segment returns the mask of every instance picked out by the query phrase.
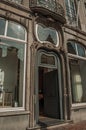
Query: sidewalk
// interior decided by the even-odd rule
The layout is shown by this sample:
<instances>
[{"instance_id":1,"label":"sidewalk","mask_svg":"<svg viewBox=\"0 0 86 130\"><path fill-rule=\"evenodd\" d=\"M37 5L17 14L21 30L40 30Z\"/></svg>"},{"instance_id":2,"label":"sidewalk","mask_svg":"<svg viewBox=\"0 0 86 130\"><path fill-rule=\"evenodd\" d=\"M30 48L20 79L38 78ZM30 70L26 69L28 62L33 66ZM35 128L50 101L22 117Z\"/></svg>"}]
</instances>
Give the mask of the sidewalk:
<instances>
[{"instance_id":1,"label":"sidewalk","mask_svg":"<svg viewBox=\"0 0 86 130\"><path fill-rule=\"evenodd\" d=\"M46 130L86 130L86 121L83 121L78 123L72 124L70 124L58 127L59 126L52 128L53 127L45 129Z\"/></svg>"}]
</instances>

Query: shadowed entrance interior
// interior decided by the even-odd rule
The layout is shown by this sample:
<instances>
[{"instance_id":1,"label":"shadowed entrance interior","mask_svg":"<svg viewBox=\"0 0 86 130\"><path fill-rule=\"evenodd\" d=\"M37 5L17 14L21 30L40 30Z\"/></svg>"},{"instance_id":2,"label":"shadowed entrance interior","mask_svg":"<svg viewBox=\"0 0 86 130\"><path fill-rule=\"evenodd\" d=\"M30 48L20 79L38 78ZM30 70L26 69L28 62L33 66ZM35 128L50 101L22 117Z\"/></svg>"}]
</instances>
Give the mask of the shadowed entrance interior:
<instances>
[{"instance_id":1,"label":"shadowed entrance interior","mask_svg":"<svg viewBox=\"0 0 86 130\"><path fill-rule=\"evenodd\" d=\"M60 119L60 110L59 95L59 89L58 76L58 72L57 68L51 68L43 67L39 67L38 72L39 76L38 80L39 78L39 117L48 117L53 118Z\"/></svg>"}]
</instances>

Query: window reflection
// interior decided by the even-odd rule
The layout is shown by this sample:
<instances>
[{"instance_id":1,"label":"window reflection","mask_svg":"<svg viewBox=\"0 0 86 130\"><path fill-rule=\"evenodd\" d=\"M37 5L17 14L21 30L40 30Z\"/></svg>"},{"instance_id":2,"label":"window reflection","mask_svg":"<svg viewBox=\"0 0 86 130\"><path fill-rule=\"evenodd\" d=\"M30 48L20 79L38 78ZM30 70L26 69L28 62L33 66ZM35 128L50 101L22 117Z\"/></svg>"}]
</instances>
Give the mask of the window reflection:
<instances>
[{"instance_id":1,"label":"window reflection","mask_svg":"<svg viewBox=\"0 0 86 130\"><path fill-rule=\"evenodd\" d=\"M25 32L25 31L23 27L19 25L12 22L10 22L8 23L8 27L7 36L8 36L20 39L24 40L25 38L25 34L24 36Z\"/></svg>"},{"instance_id":2,"label":"window reflection","mask_svg":"<svg viewBox=\"0 0 86 130\"><path fill-rule=\"evenodd\" d=\"M2 43L4 43L4 45L0 44L0 107L22 107L23 103L23 85L24 69L24 51L25 45L20 43L21 44L18 44L15 42L7 40L1 40ZM4 77L3 75L4 72Z\"/></svg>"},{"instance_id":3,"label":"window reflection","mask_svg":"<svg viewBox=\"0 0 86 130\"><path fill-rule=\"evenodd\" d=\"M85 49L82 45L78 44L77 43L78 55L84 57L85 57Z\"/></svg>"}]
</instances>

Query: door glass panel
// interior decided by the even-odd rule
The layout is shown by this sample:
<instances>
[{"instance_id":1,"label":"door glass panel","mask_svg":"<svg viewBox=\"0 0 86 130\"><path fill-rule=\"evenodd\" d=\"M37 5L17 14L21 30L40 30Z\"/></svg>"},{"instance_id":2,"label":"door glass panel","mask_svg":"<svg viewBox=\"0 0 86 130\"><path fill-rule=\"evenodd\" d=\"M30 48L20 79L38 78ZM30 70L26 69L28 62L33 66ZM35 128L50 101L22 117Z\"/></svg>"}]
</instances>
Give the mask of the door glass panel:
<instances>
[{"instance_id":1,"label":"door glass panel","mask_svg":"<svg viewBox=\"0 0 86 130\"><path fill-rule=\"evenodd\" d=\"M41 58L41 62L42 64L55 65L55 57L53 56L49 56L45 54L42 54Z\"/></svg>"}]
</instances>

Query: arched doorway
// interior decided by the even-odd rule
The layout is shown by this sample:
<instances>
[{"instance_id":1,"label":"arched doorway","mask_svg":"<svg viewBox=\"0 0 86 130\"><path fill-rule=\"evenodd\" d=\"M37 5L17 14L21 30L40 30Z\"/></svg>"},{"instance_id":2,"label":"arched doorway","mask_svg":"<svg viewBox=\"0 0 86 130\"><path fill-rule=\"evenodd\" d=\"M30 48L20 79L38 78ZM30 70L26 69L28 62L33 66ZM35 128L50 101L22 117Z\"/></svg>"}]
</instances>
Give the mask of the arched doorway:
<instances>
[{"instance_id":1,"label":"arched doorway","mask_svg":"<svg viewBox=\"0 0 86 130\"><path fill-rule=\"evenodd\" d=\"M61 120L62 119L63 119L62 102L62 97L61 80L61 69L60 60L57 54L53 52L48 52L43 50L39 50L37 54L37 60L36 71L35 86L36 84L35 88L35 92L36 98L37 99L35 103L35 113L36 111L35 116L36 122L37 122L41 119L39 118L45 117L57 119Z\"/></svg>"}]
</instances>

